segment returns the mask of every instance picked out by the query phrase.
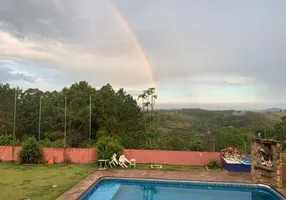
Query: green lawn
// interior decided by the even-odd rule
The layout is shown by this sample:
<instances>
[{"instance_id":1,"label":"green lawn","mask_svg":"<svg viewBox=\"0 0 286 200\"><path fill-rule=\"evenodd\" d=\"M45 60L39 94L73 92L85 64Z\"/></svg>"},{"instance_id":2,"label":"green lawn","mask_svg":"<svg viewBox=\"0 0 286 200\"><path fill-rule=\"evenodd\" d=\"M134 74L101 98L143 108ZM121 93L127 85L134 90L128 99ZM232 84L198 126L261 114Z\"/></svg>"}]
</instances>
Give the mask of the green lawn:
<instances>
[{"instance_id":1,"label":"green lawn","mask_svg":"<svg viewBox=\"0 0 286 200\"><path fill-rule=\"evenodd\" d=\"M0 199L6 199L17 200L24 199L25 196L29 196L33 200L39 199L44 200L53 200L55 199L74 185L95 170L96 170L96 166L92 165L58 165L50 166L42 165L24 166L16 164L10 163L0 163ZM55 188L51 188L54 183L59 186Z\"/></svg>"}]
</instances>

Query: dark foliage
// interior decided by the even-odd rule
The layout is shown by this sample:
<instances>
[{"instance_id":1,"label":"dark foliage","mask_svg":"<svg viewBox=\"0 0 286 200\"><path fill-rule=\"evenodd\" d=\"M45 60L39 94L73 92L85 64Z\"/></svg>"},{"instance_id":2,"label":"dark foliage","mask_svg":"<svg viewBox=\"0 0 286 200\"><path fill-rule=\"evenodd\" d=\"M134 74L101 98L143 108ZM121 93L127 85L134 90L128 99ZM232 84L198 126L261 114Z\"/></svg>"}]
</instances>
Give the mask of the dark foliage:
<instances>
[{"instance_id":1,"label":"dark foliage","mask_svg":"<svg viewBox=\"0 0 286 200\"><path fill-rule=\"evenodd\" d=\"M21 151L19 153L19 162L22 164L38 164L43 162L44 156L43 150L34 137L31 137L27 139L27 140L23 142Z\"/></svg>"}]
</instances>

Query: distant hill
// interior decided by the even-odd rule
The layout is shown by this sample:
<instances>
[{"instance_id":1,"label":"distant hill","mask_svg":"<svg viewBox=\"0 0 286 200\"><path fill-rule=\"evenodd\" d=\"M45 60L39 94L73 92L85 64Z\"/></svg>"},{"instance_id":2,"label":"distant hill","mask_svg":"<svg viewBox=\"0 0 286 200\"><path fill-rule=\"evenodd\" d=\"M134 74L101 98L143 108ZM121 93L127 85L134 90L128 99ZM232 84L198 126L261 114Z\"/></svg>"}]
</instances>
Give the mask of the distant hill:
<instances>
[{"instance_id":1,"label":"distant hill","mask_svg":"<svg viewBox=\"0 0 286 200\"><path fill-rule=\"evenodd\" d=\"M281 108L267 108L269 109L259 110L255 110L254 112L269 113L275 113L280 112L285 110Z\"/></svg>"},{"instance_id":2,"label":"distant hill","mask_svg":"<svg viewBox=\"0 0 286 200\"><path fill-rule=\"evenodd\" d=\"M157 116L158 124L162 132L174 131L178 131L186 133L195 133L195 134L208 132L206 131L210 130L214 130L221 127L226 126L230 126L240 128L248 128L254 130L258 130L264 127L272 126L276 121L280 119L279 116L267 113L267 111L263 112L241 111L230 110L218 111L214 111L198 109L178 109L174 110L156 110ZM273 109L268 109L266 110L274 111L279 108Z\"/></svg>"}]
</instances>

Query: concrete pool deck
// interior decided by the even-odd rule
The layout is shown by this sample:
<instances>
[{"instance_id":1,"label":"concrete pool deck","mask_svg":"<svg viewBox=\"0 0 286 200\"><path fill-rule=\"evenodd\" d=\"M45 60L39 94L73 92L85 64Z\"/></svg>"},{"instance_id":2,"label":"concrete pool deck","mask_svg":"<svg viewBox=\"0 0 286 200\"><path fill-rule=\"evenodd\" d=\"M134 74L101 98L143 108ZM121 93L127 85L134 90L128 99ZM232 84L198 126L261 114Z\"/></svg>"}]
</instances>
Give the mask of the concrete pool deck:
<instances>
[{"instance_id":1,"label":"concrete pool deck","mask_svg":"<svg viewBox=\"0 0 286 200\"><path fill-rule=\"evenodd\" d=\"M93 173L84 179L74 186L69 190L59 197L57 200L72 200L78 197L96 181L101 177L107 176L120 177L145 178L154 178L167 179L179 180L202 181L217 181L239 183L251 183L251 173L238 172L216 171L201 171L197 170L189 171L174 171L152 170L135 170L131 169L125 170L112 170L108 169L103 171L102 170L93 172ZM279 190L282 194L286 195L286 188L282 188L284 189Z\"/></svg>"}]
</instances>

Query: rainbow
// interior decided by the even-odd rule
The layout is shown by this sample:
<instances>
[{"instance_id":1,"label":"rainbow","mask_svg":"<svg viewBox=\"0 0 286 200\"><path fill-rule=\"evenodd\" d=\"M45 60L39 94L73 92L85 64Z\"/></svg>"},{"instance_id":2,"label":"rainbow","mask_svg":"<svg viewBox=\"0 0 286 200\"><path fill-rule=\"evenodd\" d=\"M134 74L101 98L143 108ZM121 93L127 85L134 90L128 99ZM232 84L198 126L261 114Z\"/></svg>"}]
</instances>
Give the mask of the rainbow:
<instances>
[{"instance_id":1,"label":"rainbow","mask_svg":"<svg viewBox=\"0 0 286 200\"><path fill-rule=\"evenodd\" d=\"M115 7L112 3L108 1L110 6L109 6L111 10L116 17L124 28L130 35L132 38L137 49L140 54L144 65L146 69L148 75L151 81L152 87L156 88L156 89L158 93L158 89L155 80L153 71L149 61L139 41L130 26L121 14Z\"/></svg>"}]
</instances>

